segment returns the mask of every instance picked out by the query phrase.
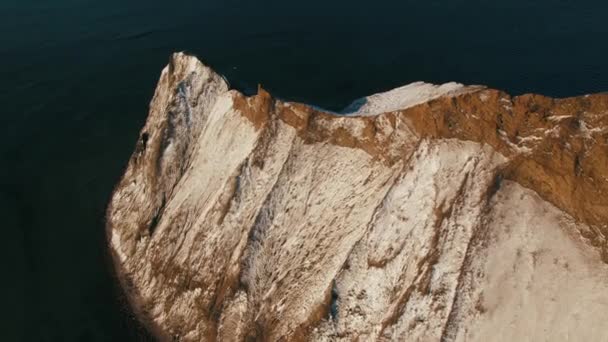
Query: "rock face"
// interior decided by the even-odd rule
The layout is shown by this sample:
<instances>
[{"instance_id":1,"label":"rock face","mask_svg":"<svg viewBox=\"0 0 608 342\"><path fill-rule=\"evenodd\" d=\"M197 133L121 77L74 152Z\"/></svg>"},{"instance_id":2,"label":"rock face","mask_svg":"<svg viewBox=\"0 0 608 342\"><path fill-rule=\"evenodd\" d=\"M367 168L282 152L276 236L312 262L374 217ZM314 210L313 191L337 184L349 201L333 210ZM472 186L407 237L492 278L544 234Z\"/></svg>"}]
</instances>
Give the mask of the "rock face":
<instances>
[{"instance_id":1,"label":"rock face","mask_svg":"<svg viewBox=\"0 0 608 342\"><path fill-rule=\"evenodd\" d=\"M107 212L108 239L120 280L134 310L159 339L186 341L523 341L608 340L608 242L608 94L565 99L553 99L536 95L512 97L500 91L451 83L440 86L417 83L357 101L340 116L305 105L275 99L262 89L250 98L230 89L224 79L193 57L176 53L161 76L148 119L121 182L117 185Z\"/></svg>"}]
</instances>

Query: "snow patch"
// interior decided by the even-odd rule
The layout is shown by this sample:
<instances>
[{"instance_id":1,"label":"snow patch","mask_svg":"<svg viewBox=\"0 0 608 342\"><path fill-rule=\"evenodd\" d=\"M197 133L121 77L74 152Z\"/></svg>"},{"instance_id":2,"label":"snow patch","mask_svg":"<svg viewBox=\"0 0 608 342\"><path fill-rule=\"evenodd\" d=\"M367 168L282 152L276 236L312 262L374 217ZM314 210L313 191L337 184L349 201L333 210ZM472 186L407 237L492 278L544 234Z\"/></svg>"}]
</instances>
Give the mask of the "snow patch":
<instances>
[{"instance_id":1,"label":"snow patch","mask_svg":"<svg viewBox=\"0 0 608 342\"><path fill-rule=\"evenodd\" d=\"M423 82L415 82L410 84L390 90L386 92L379 93L356 100L344 109L340 114L352 116L371 116L393 111L403 110L428 101L444 96L453 96L476 91L485 88L481 86L464 86L463 84L452 82L440 85L436 85Z\"/></svg>"},{"instance_id":2,"label":"snow patch","mask_svg":"<svg viewBox=\"0 0 608 342\"><path fill-rule=\"evenodd\" d=\"M512 149L516 152L520 154L530 154L532 151L532 149L528 147L518 145L510 141L505 131L501 130L499 130L499 134L501 139L502 140Z\"/></svg>"},{"instance_id":3,"label":"snow patch","mask_svg":"<svg viewBox=\"0 0 608 342\"><path fill-rule=\"evenodd\" d=\"M111 235L112 233L111 239L111 243L114 250L119 257L121 262L123 262L128 258L125 254L122 249L121 242L121 238L117 230L113 229Z\"/></svg>"},{"instance_id":4,"label":"snow patch","mask_svg":"<svg viewBox=\"0 0 608 342\"><path fill-rule=\"evenodd\" d=\"M581 120L580 122L580 126L579 128L583 137L587 139L592 139L592 135L595 133L603 133L606 129L606 127L598 127L590 129L587 125L585 121Z\"/></svg>"},{"instance_id":5,"label":"snow patch","mask_svg":"<svg viewBox=\"0 0 608 342\"><path fill-rule=\"evenodd\" d=\"M520 143L528 143L537 141L541 141L542 139L542 138L537 136L531 135L530 136L524 137L518 137L519 144Z\"/></svg>"},{"instance_id":6,"label":"snow patch","mask_svg":"<svg viewBox=\"0 0 608 342\"><path fill-rule=\"evenodd\" d=\"M571 115L560 115L558 116L552 116L548 117L548 121L549 120L553 122L559 122L565 119L570 118L573 116Z\"/></svg>"}]
</instances>

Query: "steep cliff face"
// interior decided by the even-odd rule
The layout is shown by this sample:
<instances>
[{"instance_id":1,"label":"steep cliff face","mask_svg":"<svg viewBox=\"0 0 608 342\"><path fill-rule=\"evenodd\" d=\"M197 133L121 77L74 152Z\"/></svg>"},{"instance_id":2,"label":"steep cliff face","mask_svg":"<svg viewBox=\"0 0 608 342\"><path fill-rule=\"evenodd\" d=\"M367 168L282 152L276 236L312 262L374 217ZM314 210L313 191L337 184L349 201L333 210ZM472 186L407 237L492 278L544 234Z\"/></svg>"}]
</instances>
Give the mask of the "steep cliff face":
<instances>
[{"instance_id":1,"label":"steep cliff face","mask_svg":"<svg viewBox=\"0 0 608 342\"><path fill-rule=\"evenodd\" d=\"M608 332L602 328L608 317L608 94L566 99L553 99L536 95L512 97L500 91L451 83L440 86L418 83L357 101L340 116L302 104L278 101L262 89L251 98L229 89L224 79L192 57L176 53L161 76L148 119L122 180L117 186L107 212L108 239L121 282L137 314L159 338L188 341L301 340L326 341L368 341L607 340Z\"/></svg>"}]
</instances>

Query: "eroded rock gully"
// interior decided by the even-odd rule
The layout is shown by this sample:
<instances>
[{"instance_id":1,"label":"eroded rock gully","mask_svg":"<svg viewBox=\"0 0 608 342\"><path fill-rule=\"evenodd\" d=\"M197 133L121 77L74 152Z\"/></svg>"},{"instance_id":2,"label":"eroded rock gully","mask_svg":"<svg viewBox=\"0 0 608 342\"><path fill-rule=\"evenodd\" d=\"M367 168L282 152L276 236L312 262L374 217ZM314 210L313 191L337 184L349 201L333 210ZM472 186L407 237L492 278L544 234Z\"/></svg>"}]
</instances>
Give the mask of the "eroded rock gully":
<instances>
[{"instance_id":1,"label":"eroded rock gully","mask_svg":"<svg viewBox=\"0 0 608 342\"><path fill-rule=\"evenodd\" d=\"M602 328L608 317L608 112L608 95L592 95L566 99L553 99L537 95L511 96L496 90L450 84L439 86L417 83L359 101L360 111L338 116L306 105L276 100L262 89L250 98L230 89L222 78L193 57L176 53L162 74L151 105L150 114L122 180L116 188L107 212L108 239L120 281L140 319L161 339L185 341L353 341L607 340L608 331Z\"/></svg>"}]
</instances>

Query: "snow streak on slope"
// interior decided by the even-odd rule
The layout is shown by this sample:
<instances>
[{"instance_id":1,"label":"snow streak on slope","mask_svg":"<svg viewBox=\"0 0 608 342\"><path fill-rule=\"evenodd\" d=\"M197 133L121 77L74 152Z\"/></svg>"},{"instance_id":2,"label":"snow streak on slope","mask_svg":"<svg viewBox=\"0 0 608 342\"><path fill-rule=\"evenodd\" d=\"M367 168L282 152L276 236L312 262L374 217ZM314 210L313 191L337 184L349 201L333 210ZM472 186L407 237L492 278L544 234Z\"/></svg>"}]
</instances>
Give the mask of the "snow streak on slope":
<instances>
[{"instance_id":1,"label":"snow streak on slope","mask_svg":"<svg viewBox=\"0 0 608 342\"><path fill-rule=\"evenodd\" d=\"M328 322L319 329L322 334L328 336L339 336L347 332L364 340L375 340L379 338L402 338L438 340L441 336L453 303L459 276L470 243L479 226L478 219L485 207L486 191L494 179L493 170L504 159L489 148L477 144L447 140L435 143L423 142L414 154L379 206L364 238L356 245L347 262L349 266L343 270L336 282L337 292L339 296L339 319Z\"/></svg>"}]
</instances>

